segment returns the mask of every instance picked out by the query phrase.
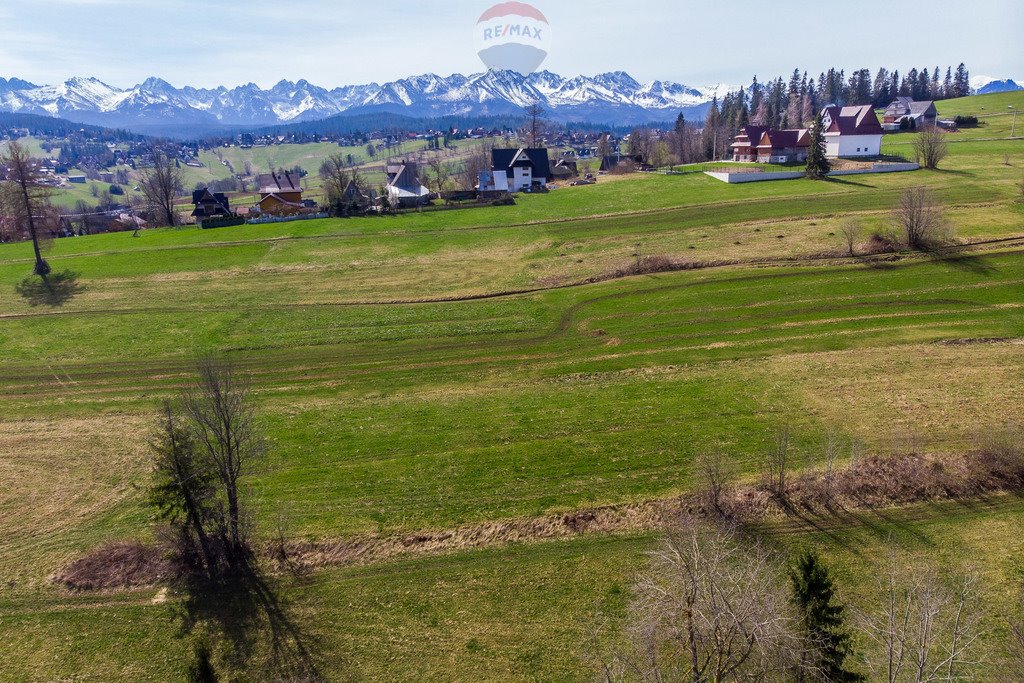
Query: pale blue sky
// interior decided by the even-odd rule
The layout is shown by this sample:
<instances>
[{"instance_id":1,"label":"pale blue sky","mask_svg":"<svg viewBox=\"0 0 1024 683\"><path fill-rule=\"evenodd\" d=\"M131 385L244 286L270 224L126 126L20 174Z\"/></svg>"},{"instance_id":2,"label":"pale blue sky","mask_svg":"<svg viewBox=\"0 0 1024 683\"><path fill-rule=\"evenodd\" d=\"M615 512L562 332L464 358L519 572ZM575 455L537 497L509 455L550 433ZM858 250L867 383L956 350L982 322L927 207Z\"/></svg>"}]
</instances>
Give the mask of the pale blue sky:
<instances>
[{"instance_id":1,"label":"pale blue sky","mask_svg":"<svg viewBox=\"0 0 1024 683\"><path fill-rule=\"evenodd\" d=\"M187 0L0 0L0 76L17 76L41 83L54 83L75 75L89 75L123 88L156 74L176 85L231 86L251 81L265 87L283 78L304 78L322 86L381 81L427 72L474 72L482 69L473 49L472 30L478 16L494 2L410 0L392 3L340 0L265 1ZM555 43L544 67L566 75L623 69L641 80L661 78L697 85L747 82L754 73L762 77L788 74L796 65L815 74L832 64L849 69L895 65L901 69L966 62L974 75L1024 78L1024 4L1017 0L939 0L923 3L900 0L839 0L808 2L793 0L534 0L551 22Z\"/></svg>"}]
</instances>

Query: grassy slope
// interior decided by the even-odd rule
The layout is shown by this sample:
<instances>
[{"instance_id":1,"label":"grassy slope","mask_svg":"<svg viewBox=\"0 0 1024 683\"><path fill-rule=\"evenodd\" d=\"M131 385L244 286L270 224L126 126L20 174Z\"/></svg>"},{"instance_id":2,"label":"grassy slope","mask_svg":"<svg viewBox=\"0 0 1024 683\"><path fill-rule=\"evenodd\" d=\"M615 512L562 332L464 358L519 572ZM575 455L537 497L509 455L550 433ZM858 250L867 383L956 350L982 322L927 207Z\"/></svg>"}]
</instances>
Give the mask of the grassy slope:
<instances>
[{"instance_id":1,"label":"grassy slope","mask_svg":"<svg viewBox=\"0 0 1024 683\"><path fill-rule=\"evenodd\" d=\"M727 448L748 473L781 422L793 424L800 464L814 462L823 433L832 427L884 451L909 433L933 450L960 450L977 432L1009 421L1024 392L1024 362L1019 345L934 346L943 338L1024 336L1019 306L1024 261L1016 250L957 260L906 259L881 269L850 262L798 267L743 267L662 275L485 301L407 305L339 304L491 292L595 275L626 263L639 243L641 253L705 259L806 255L838 247L837 215L857 212L869 227L880 228L900 187L929 184L949 203L962 238L1021 236L1024 213L1011 201L1019 169L1001 166L1004 149L1020 157L1023 142L956 144L944 171L874 177L855 183L798 182L731 187L700 176L644 177L525 198L512 208L201 231L171 230L57 241L50 254L55 267L77 270L86 290L61 308L32 307L16 296L0 302L0 392L4 406L0 437L0 516L11 521L0 551L0 630L21 668L0 677L46 679L77 673L81 678L165 679L181 666L170 606L149 605L153 593L68 598L47 585L46 577L68 560L109 538L136 536L147 526L138 488L146 482L144 439L154 404L177 385L190 358L201 348L226 351L254 372L274 449L256 488L260 520L286 513L292 533L313 536L428 528L669 494L686 488L692 454L710 446ZM646 539L583 540L328 572L287 591L303 623L318 636L332 677L404 678L422 669L424 678L571 678L581 672L577 646L595 598L622 592ZM921 550L947 540L957 556L980 555L1006 591L1020 508L1015 505L994 510L956 510L911 518L901 539ZM833 555L852 591L865 584L885 526L826 535L785 534L786 543L814 543ZM30 267L26 245L1 245L0 286L10 291ZM556 217L574 220L512 226ZM651 210L631 216L588 217Z\"/></svg>"},{"instance_id":2,"label":"grassy slope","mask_svg":"<svg viewBox=\"0 0 1024 683\"><path fill-rule=\"evenodd\" d=\"M602 616L615 620L622 615L632 577L644 564L643 554L656 540L643 537L587 538L394 562L380 567L329 570L302 582L282 581L278 587L293 621L302 628L302 638L329 680L465 680L470 681L591 680L589 638ZM856 516L845 521L844 527L814 532L787 527L766 529L769 539L784 549L818 547L834 570L842 588L840 598L855 608L868 608L879 590L873 575L876 561L895 548L903 560L927 558L954 569L981 563L986 583L980 606L989 616L984 625L1000 637L1005 631L1005 617L1014 616L1013 589L1023 576L1019 558L1024 546L1016 530L1024 521L1024 507L1019 500L996 499L969 508L954 504ZM188 660L190 642L175 632L179 616L151 590L113 596L40 596L30 603L0 599L0 632L11 656L3 674L7 680L45 680L73 676L82 681L179 679ZM989 637L983 650L988 672L998 671L1002 656L999 637Z\"/></svg>"}]
</instances>

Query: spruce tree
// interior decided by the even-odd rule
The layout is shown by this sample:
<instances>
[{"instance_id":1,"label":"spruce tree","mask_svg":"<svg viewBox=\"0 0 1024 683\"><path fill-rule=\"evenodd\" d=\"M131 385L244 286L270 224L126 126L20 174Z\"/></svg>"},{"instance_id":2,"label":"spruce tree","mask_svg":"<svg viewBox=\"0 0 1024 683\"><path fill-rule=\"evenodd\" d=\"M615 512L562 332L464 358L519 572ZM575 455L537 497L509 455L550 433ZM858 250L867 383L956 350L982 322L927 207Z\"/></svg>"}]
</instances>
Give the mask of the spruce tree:
<instances>
[{"instance_id":1,"label":"spruce tree","mask_svg":"<svg viewBox=\"0 0 1024 683\"><path fill-rule=\"evenodd\" d=\"M675 125L674 130L677 134L682 134L685 130L686 126L686 122L685 117L683 113L679 113L677 117Z\"/></svg>"},{"instance_id":2,"label":"spruce tree","mask_svg":"<svg viewBox=\"0 0 1024 683\"><path fill-rule=\"evenodd\" d=\"M834 584L827 568L813 552L805 552L790 571L792 602L798 611L804 634L810 640L815 661L809 662L823 680L836 683L849 683L865 681L862 676L846 669L846 660L852 649L849 636L845 628L845 606L836 602ZM800 673L797 680L804 680L804 675Z\"/></svg>"},{"instance_id":3,"label":"spruce tree","mask_svg":"<svg viewBox=\"0 0 1024 683\"><path fill-rule=\"evenodd\" d=\"M819 112L810 131L810 147L807 160L806 173L807 177L818 180L825 179L831 170L831 165L825 154L825 145L823 135L824 131L823 118Z\"/></svg>"}]
</instances>

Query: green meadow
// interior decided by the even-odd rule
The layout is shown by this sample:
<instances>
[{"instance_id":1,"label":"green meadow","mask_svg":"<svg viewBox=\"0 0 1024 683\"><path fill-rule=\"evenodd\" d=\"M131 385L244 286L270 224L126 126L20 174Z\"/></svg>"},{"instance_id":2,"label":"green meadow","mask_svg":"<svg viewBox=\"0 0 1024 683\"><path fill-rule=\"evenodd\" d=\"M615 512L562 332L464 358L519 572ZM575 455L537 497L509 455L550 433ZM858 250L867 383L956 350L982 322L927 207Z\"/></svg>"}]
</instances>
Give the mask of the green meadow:
<instances>
[{"instance_id":1,"label":"green meadow","mask_svg":"<svg viewBox=\"0 0 1024 683\"><path fill-rule=\"evenodd\" d=\"M15 292L33 265L30 244L0 245L0 509L6 532L0 540L0 680L180 680L196 642L181 626L186 599L162 588L71 594L49 580L63 566L111 540L153 540L151 519L143 504L149 473L147 441L160 400L175 395L201 353L223 354L249 375L271 449L248 489L257 533L269 539L280 521L290 538L324 541L433 532L669 498L692 490L694 457L713 448L728 454L742 479L753 482L779 428L791 429L797 470L820 465L830 431L881 455L908 449L952 457L975 448L983 435L1018 424L1024 393L1024 209L1017 184L1024 178L1024 141L1007 139L958 141L939 170L869 176L819 183L803 180L730 186L705 176L640 174L518 199L515 206L201 230L189 227L56 240L46 254L55 270L74 272L77 288L66 300L47 302ZM321 672L330 680L592 680L594 650L611 645L624 618L632 583L659 534L651 529L438 551L270 579L293 626ZM982 571L986 661L1001 662L1024 564L1020 533L1024 503L1008 496L804 520L768 520L759 531L782 551L816 547L835 569L843 599L864 610L877 601L876 575L889 549L951 567L970 562ZM902 190L927 186L944 206L958 244L942 252L868 255L870 237L894 231L892 210ZM234 668L239 680L260 680L274 624L257 618L214 650L222 660L232 648L249 656ZM639 276L621 272L644 256L667 256L687 269ZM846 253L841 224L852 217L863 227L853 257ZM940 111L974 112L986 98L940 104Z\"/></svg>"}]
</instances>

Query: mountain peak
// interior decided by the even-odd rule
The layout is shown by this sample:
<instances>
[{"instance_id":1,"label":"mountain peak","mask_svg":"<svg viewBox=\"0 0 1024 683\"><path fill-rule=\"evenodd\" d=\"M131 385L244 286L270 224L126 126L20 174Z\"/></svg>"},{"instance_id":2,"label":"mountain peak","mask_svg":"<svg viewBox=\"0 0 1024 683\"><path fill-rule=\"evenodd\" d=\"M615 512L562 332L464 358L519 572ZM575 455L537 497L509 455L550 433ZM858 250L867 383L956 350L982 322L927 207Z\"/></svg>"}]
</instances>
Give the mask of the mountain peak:
<instances>
[{"instance_id":1,"label":"mountain peak","mask_svg":"<svg viewBox=\"0 0 1024 683\"><path fill-rule=\"evenodd\" d=\"M151 76L137 86L138 90L161 92L173 91L174 87L170 83L158 77Z\"/></svg>"}]
</instances>

